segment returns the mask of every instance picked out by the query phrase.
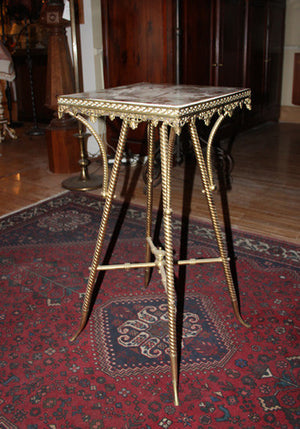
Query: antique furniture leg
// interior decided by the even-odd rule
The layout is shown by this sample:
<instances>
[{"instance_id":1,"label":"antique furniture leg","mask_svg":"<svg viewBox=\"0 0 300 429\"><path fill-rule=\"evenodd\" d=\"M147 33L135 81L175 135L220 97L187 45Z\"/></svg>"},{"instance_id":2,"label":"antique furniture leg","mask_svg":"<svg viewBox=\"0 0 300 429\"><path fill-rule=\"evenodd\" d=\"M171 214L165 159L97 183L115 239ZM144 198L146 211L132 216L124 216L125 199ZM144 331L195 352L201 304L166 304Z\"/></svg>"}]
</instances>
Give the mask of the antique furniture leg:
<instances>
[{"instance_id":1,"label":"antique furniture leg","mask_svg":"<svg viewBox=\"0 0 300 429\"><path fill-rule=\"evenodd\" d=\"M214 127L213 127L209 138L209 142L207 158L207 166L206 164L203 155L196 127L195 120L191 120L189 124L190 133L198 165L200 170L204 191L207 201L219 251L221 257L227 284L235 316L236 316L240 323L246 327L251 327L242 318L240 312L236 293L232 277L228 259L221 233L221 230L213 198L212 192L215 188L213 184L210 154L210 148L216 131L223 119L222 114L217 120Z\"/></svg>"},{"instance_id":2,"label":"antique furniture leg","mask_svg":"<svg viewBox=\"0 0 300 429\"><path fill-rule=\"evenodd\" d=\"M82 309L82 314L79 328L75 335L70 340L74 341L82 331L87 323L94 289L96 274L102 248L107 225L108 219L110 213L116 185L126 140L129 125L127 120L124 120L122 124L113 167L110 179L104 207L100 225L93 258L92 261L87 287Z\"/></svg>"},{"instance_id":3,"label":"antique furniture leg","mask_svg":"<svg viewBox=\"0 0 300 429\"><path fill-rule=\"evenodd\" d=\"M151 237L152 221L153 197L153 163L154 159L153 130L153 124L150 122L148 122L147 129L148 158L147 178L146 185L146 196L147 200L146 215L146 238ZM148 241L146 241L146 254L145 261L146 263L151 261L151 252L150 245ZM151 270L149 266L145 270L145 275L144 282L146 288L149 283Z\"/></svg>"},{"instance_id":4,"label":"antique furniture leg","mask_svg":"<svg viewBox=\"0 0 300 429\"><path fill-rule=\"evenodd\" d=\"M173 158L173 144L168 144L168 140L167 125L163 123L160 128L161 167L162 175L162 187L163 209L164 234L165 248L165 263L166 275L167 297L168 315L169 337L169 342L171 369L173 387L174 401L174 405L179 405L178 394L178 365L177 344L176 321L176 301L174 283L173 255L172 224L171 194L170 177L171 165Z\"/></svg>"}]
</instances>

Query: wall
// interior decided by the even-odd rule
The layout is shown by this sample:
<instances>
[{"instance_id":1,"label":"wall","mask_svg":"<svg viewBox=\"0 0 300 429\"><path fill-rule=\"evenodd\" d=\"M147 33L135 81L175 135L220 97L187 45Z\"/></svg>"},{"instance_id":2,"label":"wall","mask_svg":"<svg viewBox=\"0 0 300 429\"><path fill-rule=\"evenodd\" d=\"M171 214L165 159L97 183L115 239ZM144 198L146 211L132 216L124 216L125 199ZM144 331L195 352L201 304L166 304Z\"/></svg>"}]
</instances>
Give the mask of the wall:
<instances>
[{"instance_id":1,"label":"wall","mask_svg":"<svg viewBox=\"0 0 300 429\"><path fill-rule=\"evenodd\" d=\"M84 24L80 25L81 49L83 80L83 87L84 91L94 91L104 88L104 82L102 60L102 37L101 8L99 0L83 0L84 10ZM91 136L88 140L87 149L90 157L96 157L99 153L99 149L96 140ZM96 131L104 138L105 128L103 121L99 120L96 125L92 124Z\"/></svg>"},{"instance_id":2,"label":"wall","mask_svg":"<svg viewBox=\"0 0 300 429\"><path fill-rule=\"evenodd\" d=\"M300 123L300 106L296 106L292 104L293 75L294 69L294 55L296 52L300 52L300 0L287 0L286 5L285 39L284 54L283 75L282 88L281 109L280 122L296 122Z\"/></svg>"},{"instance_id":3,"label":"wall","mask_svg":"<svg viewBox=\"0 0 300 429\"><path fill-rule=\"evenodd\" d=\"M104 88L104 83L102 59L102 36L101 11L100 0L83 0L83 14L84 22L80 26L80 41L81 47L80 52L82 61L83 91L95 91ZM89 157L96 157L99 153L98 144L92 135L88 138L87 149ZM92 124L93 128L104 138L105 136L105 127L103 121L99 120L96 124ZM69 28L67 33L71 52L72 52L71 32ZM68 2L65 0L65 8L66 18L69 18L68 6Z\"/></svg>"}]
</instances>

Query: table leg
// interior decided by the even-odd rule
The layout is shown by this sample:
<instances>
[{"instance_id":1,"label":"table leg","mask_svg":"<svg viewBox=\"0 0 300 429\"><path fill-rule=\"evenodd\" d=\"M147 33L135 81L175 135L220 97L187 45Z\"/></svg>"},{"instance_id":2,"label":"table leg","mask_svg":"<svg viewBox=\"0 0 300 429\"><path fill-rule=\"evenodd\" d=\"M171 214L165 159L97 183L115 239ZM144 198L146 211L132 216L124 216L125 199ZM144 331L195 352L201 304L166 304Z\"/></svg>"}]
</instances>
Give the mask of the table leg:
<instances>
[{"instance_id":1,"label":"table leg","mask_svg":"<svg viewBox=\"0 0 300 429\"><path fill-rule=\"evenodd\" d=\"M195 122L191 121L189 124L190 133L198 165L200 169L201 177L205 194L207 201L214 230L219 251L221 257L226 280L235 316L236 316L240 323L246 327L251 327L242 318L240 312L236 293L227 256L223 242L220 225L218 218L212 193L213 188L210 159L207 160L208 168L207 168L202 151L196 127ZM214 136L216 132L216 127L215 126L212 131ZM218 120L217 126L222 122ZM210 138L211 144L212 142L212 138Z\"/></svg>"},{"instance_id":2,"label":"table leg","mask_svg":"<svg viewBox=\"0 0 300 429\"><path fill-rule=\"evenodd\" d=\"M83 304L80 326L76 334L70 340L74 341L82 331L87 323L95 284L96 274L102 248L108 220L115 192L115 189L119 173L122 158L128 131L128 123L125 119L122 124L113 167L111 174L107 192L102 216L97 239L89 276L87 287Z\"/></svg>"},{"instance_id":3,"label":"table leg","mask_svg":"<svg viewBox=\"0 0 300 429\"><path fill-rule=\"evenodd\" d=\"M147 128L147 133L148 155L147 170L146 193L147 197L146 220L146 238L151 237L152 221L153 199L153 172L154 150L153 133L154 129L153 124L149 121ZM146 241L146 253L145 262L151 262L151 250L148 241ZM151 270L148 266L145 270L145 274L144 281L145 287L147 287L149 283Z\"/></svg>"},{"instance_id":4,"label":"table leg","mask_svg":"<svg viewBox=\"0 0 300 429\"><path fill-rule=\"evenodd\" d=\"M167 124L162 124L160 130L161 169L162 177L163 220L164 224L165 256L166 280L167 288L168 323L169 329L169 342L171 369L174 398L174 404L179 406L178 393L178 366L177 343L176 320L176 302L174 282L173 254L172 225L172 218L171 199L170 176L171 168L173 160L173 145L168 144ZM170 140L171 143L175 139Z\"/></svg>"}]
</instances>

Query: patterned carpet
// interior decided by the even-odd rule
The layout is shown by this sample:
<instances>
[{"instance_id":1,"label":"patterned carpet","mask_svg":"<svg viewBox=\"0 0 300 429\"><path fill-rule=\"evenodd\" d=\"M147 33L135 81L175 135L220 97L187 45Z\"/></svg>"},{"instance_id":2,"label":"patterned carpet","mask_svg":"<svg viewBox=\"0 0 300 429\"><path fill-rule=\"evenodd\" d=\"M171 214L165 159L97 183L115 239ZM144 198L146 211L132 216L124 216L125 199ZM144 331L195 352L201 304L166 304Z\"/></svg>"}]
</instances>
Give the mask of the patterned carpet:
<instances>
[{"instance_id":1,"label":"patterned carpet","mask_svg":"<svg viewBox=\"0 0 300 429\"><path fill-rule=\"evenodd\" d=\"M242 315L252 326L250 330L240 325L233 316L221 266L216 263L176 270L176 283L179 296L178 306L183 308L179 390L180 406L174 408L169 367L166 301L158 273L154 271L149 287L144 290L142 270L118 270L108 272L99 279L100 289L88 326L73 344L68 341L78 326L81 307L103 202L87 193L68 193L0 219L1 300L0 307L0 428L52 429L69 428L137 428L141 429L220 428L300 428L300 400L299 311L298 300L300 251L294 245L235 231L234 236ZM105 260L110 263L143 261L144 248L145 212L137 207L122 207L115 202L109 224ZM181 220L175 217L173 223L175 256L212 257L217 255L211 226L190 220L188 235L183 232ZM120 229L125 212L127 217ZM186 248L179 244L188 241Z\"/></svg>"}]
</instances>

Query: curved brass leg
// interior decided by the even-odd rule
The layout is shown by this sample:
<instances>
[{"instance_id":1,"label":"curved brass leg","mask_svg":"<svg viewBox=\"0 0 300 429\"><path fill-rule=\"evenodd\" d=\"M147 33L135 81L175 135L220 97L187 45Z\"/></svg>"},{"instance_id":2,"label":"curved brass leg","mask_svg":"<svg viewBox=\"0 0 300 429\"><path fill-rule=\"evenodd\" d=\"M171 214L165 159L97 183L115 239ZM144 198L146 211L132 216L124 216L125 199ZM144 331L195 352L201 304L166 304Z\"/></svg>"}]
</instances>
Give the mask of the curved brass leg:
<instances>
[{"instance_id":1,"label":"curved brass leg","mask_svg":"<svg viewBox=\"0 0 300 429\"><path fill-rule=\"evenodd\" d=\"M212 167L211 154L212 146L214 138L215 135L218 129L225 117L224 115L220 115L213 126L208 139L207 150L207 169L210 186L211 190L214 190L215 188L213 177Z\"/></svg>"},{"instance_id":2,"label":"curved brass leg","mask_svg":"<svg viewBox=\"0 0 300 429\"><path fill-rule=\"evenodd\" d=\"M219 223L212 193L213 188L210 158L207 161L209 165L210 175L208 174L199 139L195 123L191 121L189 127L194 149L196 156L198 165L200 169L203 186L207 201L214 230L219 251L221 257L227 284L235 316L243 326L250 327L242 318L239 309L237 298L226 251L224 246ZM217 120L216 127L213 127L209 141L211 146L213 137L223 118Z\"/></svg>"},{"instance_id":3,"label":"curved brass leg","mask_svg":"<svg viewBox=\"0 0 300 429\"><path fill-rule=\"evenodd\" d=\"M87 323L91 302L98 265L102 248L108 220L115 191L116 184L119 172L122 157L126 140L128 128L128 122L125 120L122 125L116 152L115 159L112 171L102 216L97 239L94 254L92 261L88 282L83 304L81 320L79 329L70 341L74 341L82 331Z\"/></svg>"},{"instance_id":4,"label":"curved brass leg","mask_svg":"<svg viewBox=\"0 0 300 429\"><path fill-rule=\"evenodd\" d=\"M149 121L147 128L148 157L147 176L146 190L147 194L146 222L146 238L151 237L152 221L153 199L153 162L154 158L153 131L153 124ZM145 262L151 262L151 250L148 241L146 241L146 253ZM148 266L145 270L144 283L146 288L149 283L151 270Z\"/></svg>"},{"instance_id":5,"label":"curved brass leg","mask_svg":"<svg viewBox=\"0 0 300 429\"><path fill-rule=\"evenodd\" d=\"M172 378L174 397L174 404L179 406L178 395L178 373L177 350L176 314L176 302L174 283L173 255L172 230L172 221L171 217L172 213L170 201L171 201L170 177L171 165L173 158L173 144L168 144L167 131L167 126L162 123L160 130L161 167L162 182L163 213L165 248L165 266L166 272L167 294L168 315L169 337L169 343Z\"/></svg>"},{"instance_id":6,"label":"curved brass leg","mask_svg":"<svg viewBox=\"0 0 300 429\"><path fill-rule=\"evenodd\" d=\"M85 118L79 114L74 114L73 112L68 110L66 113L67 113L81 122L89 130L96 140L98 144L103 162L103 177L102 196L105 197L108 189L108 165L106 149L105 145L101 138Z\"/></svg>"}]
</instances>

